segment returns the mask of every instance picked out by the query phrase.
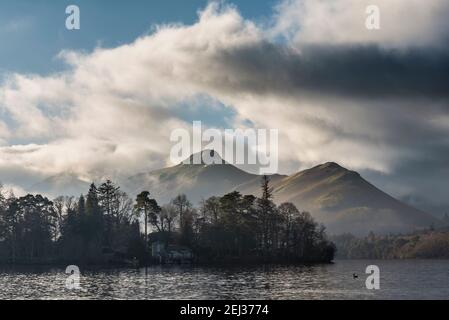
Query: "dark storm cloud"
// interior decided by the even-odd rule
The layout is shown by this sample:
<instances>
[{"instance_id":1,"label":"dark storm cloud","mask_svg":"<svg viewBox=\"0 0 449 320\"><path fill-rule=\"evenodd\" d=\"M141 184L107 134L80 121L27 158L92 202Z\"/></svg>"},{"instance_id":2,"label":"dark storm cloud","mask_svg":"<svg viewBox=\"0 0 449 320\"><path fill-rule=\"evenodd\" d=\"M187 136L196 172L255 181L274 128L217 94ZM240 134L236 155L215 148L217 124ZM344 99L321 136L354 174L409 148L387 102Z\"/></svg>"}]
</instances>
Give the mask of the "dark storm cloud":
<instances>
[{"instance_id":1,"label":"dark storm cloud","mask_svg":"<svg viewBox=\"0 0 449 320\"><path fill-rule=\"evenodd\" d=\"M327 132L330 141L352 141L359 145L389 145L395 161L391 163L391 170L387 175L367 174L368 178L397 197L422 198L431 203L447 207L447 191L449 187L449 125L444 125L444 119L449 119L449 46L441 46L437 49L424 47L389 49L377 45L353 44L303 45L300 51L279 44L263 42L220 52L216 60L223 65L221 69L228 77L220 77L222 89L260 95L276 95L313 104L318 100L333 116L333 120L346 118L342 121L328 121L322 118L303 116L308 125L314 126L318 132ZM356 131L350 122L366 123L365 129ZM356 106L357 113L347 105ZM302 106L298 102L298 111Z\"/></svg>"},{"instance_id":2,"label":"dark storm cloud","mask_svg":"<svg viewBox=\"0 0 449 320\"><path fill-rule=\"evenodd\" d=\"M283 46L265 42L257 45L241 47L218 53L217 60L221 62L228 77L215 79L230 89L244 89L259 93L276 91L283 94L293 94L306 91L324 94L350 96L354 98L430 97L434 99L447 98L449 94L449 50L443 49L434 50L421 48L396 50L390 49L385 49L375 45L315 45L304 46L300 52Z\"/></svg>"},{"instance_id":3,"label":"dark storm cloud","mask_svg":"<svg viewBox=\"0 0 449 320\"><path fill-rule=\"evenodd\" d=\"M448 145L442 145L432 148L424 148L420 150L423 157L419 159L411 159L408 161L404 161L397 165L394 172L388 175L380 175L376 172L363 171L362 175L377 186L400 199L420 209L433 214L437 216L441 216L445 213L449 213L449 205L447 200L449 183L449 158Z\"/></svg>"}]
</instances>

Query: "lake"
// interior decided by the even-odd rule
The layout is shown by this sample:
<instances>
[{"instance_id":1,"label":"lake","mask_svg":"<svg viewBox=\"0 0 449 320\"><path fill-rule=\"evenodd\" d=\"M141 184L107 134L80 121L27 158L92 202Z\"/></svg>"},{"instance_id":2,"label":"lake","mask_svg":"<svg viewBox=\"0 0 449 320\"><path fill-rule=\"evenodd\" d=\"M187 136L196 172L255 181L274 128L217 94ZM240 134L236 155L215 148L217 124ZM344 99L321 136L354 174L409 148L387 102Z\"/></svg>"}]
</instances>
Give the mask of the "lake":
<instances>
[{"instance_id":1,"label":"lake","mask_svg":"<svg viewBox=\"0 0 449 320\"><path fill-rule=\"evenodd\" d=\"M381 261L355 260L340 260L330 265L296 266L224 267L194 267L188 266L154 267L135 269L97 269L81 270L82 275L80 281L81 290L70 290L65 287L67 276L62 268L29 267L11 268L0 267L0 299L449 299L449 260L385 260ZM369 265L377 265L380 269L380 290L367 290L365 284L366 277L365 268ZM353 277L354 273L358 274L358 278Z\"/></svg>"}]
</instances>

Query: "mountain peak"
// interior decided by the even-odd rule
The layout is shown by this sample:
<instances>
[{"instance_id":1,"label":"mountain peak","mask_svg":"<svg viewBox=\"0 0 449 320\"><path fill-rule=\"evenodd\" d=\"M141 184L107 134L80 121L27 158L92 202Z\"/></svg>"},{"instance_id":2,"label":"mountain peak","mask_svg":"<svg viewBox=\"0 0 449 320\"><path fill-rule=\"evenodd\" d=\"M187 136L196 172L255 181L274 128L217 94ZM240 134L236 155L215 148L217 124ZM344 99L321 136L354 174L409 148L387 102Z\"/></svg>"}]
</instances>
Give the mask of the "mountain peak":
<instances>
[{"instance_id":1,"label":"mountain peak","mask_svg":"<svg viewBox=\"0 0 449 320\"><path fill-rule=\"evenodd\" d=\"M342 178L350 178L352 179L361 176L357 172L347 169L334 162L327 162L316 166L312 168L301 171L290 177L294 178L302 176L315 177L324 177L329 178L327 177Z\"/></svg>"},{"instance_id":2,"label":"mountain peak","mask_svg":"<svg viewBox=\"0 0 449 320\"><path fill-rule=\"evenodd\" d=\"M338 172L349 171L349 170L339 165L338 163L334 162L327 162L322 164L321 164L311 168L304 171L309 172L314 172L329 171Z\"/></svg>"},{"instance_id":3,"label":"mountain peak","mask_svg":"<svg viewBox=\"0 0 449 320\"><path fill-rule=\"evenodd\" d=\"M182 164L206 165L219 164L224 164L226 163L221 157L219 153L214 150L207 149L193 154L187 159L182 162Z\"/></svg>"},{"instance_id":4,"label":"mountain peak","mask_svg":"<svg viewBox=\"0 0 449 320\"><path fill-rule=\"evenodd\" d=\"M323 164L322 164L318 166L318 168L323 169L339 169L347 170L338 164L334 162L328 162Z\"/></svg>"}]
</instances>

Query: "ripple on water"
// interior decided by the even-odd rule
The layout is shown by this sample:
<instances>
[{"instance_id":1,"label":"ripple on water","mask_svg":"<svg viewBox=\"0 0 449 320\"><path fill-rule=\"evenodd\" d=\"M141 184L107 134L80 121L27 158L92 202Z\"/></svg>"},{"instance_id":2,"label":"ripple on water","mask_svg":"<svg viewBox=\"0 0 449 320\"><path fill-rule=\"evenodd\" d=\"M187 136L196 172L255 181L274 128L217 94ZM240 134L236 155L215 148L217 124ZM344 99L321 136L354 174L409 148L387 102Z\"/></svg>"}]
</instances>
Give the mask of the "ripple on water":
<instances>
[{"instance_id":1,"label":"ripple on water","mask_svg":"<svg viewBox=\"0 0 449 320\"><path fill-rule=\"evenodd\" d=\"M66 275L64 269L50 268L34 268L0 269L0 299L184 299L432 299L449 299L449 261L426 260L400 261L352 261L338 261L334 264L310 266L246 267L219 268L211 267L154 267L138 269L114 269L82 270L81 286L83 290L69 290L65 288ZM381 290L373 291L365 289L365 267L370 264L379 265L381 272ZM361 276L357 279L352 279L353 272Z\"/></svg>"}]
</instances>

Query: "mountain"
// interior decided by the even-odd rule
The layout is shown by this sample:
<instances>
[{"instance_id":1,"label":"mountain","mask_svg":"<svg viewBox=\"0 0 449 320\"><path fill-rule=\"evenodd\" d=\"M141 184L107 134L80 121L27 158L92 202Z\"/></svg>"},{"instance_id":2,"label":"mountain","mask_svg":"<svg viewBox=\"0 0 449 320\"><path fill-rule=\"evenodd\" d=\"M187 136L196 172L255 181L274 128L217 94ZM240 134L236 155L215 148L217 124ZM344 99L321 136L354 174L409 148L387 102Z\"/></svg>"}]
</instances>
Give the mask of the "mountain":
<instances>
[{"instance_id":1,"label":"mountain","mask_svg":"<svg viewBox=\"0 0 449 320\"><path fill-rule=\"evenodd\" d=\"M90 183L79 178L76 174L72 173L63 173L48 178L40 182L35 184L28 188L28 192L42 194L51 198L54 198L61 195L69 195L78 196L86 193L89 188Z\"/></svg>"},{"instance_id":2,"label":"mountain","mask_svg":"<svg viewBox=\"0 0 449 320\"><path fill-rule=\"evenodd\" d=\"M348 170L335 163L330 162L289 176L277 175L269 176L276 203L280 203L288 201L294 203L300 210L309 211L317 221L325 224L330 233L337 234L348 232L358 235L364 235L372 231L376 233L390 233L406 232L439 224L438 220L429 214L407 205L380 190L361 177L357 172ZM194 159L204 156L197 154L177 166L141 174L131 177L128 182L129 186L134 186L134 190L150 190L155 198L164 203L180 193L185 193L191 201L195 203L214 195L221 195L236 190L244 194L253 194L260 197L260 176L245 172L219 159L216 163L223 164L206 164L201 161L195 162L201 164L189 164Z\"/></svg>"},{"instance_id":3,"label":"mountain","mask_svg":"<svg viewBox=\"0 0 449 320\"><path fill-rule=\"evenodd\" d=\"M368 182L356 172L348 170L335 163L329 162L289 176L281 175L270 175L270 180L275 202L279 204L288 201L293 203L301 210L310 212L318 222L324 223L330 234L351 233L355 235L365 235L372 231L379 234L407 232L439 225L440 221L428 214L404 203L383 192ZM176 166L134 175L121 184L123 189L133 196L144 190L148 190L159 203L163 204L168 202L177 195L183 193L195 204L211 196L220 196L236 190L244 194L260 195L261 176L246 172L224 161L213 151L207 150L192 156ZM68 173L50 178L38 185L32 190L47 190L52 193L77 195L87 191L89 184ZM206 155L215 158L214 164L208 164L203 160Z\"/></svg>"},{"instance_id":4,"label":"mountain","mask_svg":"<svg viewBox=\"0 0 449 320\"><path fill-rule=\"evenodd\" d=\"M335 163L330 162L305 170L272 183L273 191L276 202L293 202L299 209L311 212L315 219L325 224L330 233L337 234L348 232L358 235L365 235L371 231L378 233L394 233L405 232L428 227L432 225L438 225L441 221L426 213L403 203L380 190L361 177L358 173L344 168ZM240 192L259 195L258 186L250 183L239 188Z\"/></svg>"},{"instance_id":5,"label":"mountain","mask_svg":"<svg viewBox=\"0 0 449 320\"><path fill-rule=\"evenodd\" d=\"M207 164L202 160L206 154L213 151L207 150L200 153L195 154L178 165L173 167L158 170L146 173L142 173L129 178L125 183L126 189L130 190L131 194L136 194L143 190L149 190L153 196L161 203L169 202L173 197L181 193L185 193L191 202L197 203L203 199L213 196L223 195L234 190L234 189L242 184L249 183L260 184L260 176L248 173L226 162L215 153L214 164ZM277 176L273 176L275 180Z\"/></svg>"},{"instance_id":6,"label":"mountain","mask_svg":"<svg viewBox=\"0 0 449 320\"><path fill-rule=\"evenodd\" d=\"M411 206L419 209L425 212L431 213L434 216L443 219L445 215L449 214L449 205L440 203L435 203L426 199L418 194L412 194L414 193L402 196L399 200Z\"/></svg>"}]
</instances>

